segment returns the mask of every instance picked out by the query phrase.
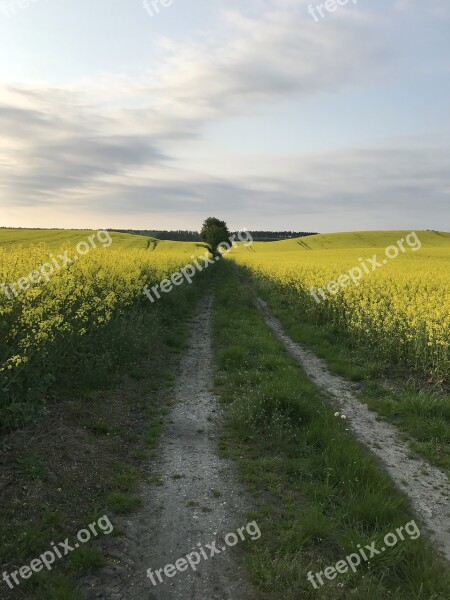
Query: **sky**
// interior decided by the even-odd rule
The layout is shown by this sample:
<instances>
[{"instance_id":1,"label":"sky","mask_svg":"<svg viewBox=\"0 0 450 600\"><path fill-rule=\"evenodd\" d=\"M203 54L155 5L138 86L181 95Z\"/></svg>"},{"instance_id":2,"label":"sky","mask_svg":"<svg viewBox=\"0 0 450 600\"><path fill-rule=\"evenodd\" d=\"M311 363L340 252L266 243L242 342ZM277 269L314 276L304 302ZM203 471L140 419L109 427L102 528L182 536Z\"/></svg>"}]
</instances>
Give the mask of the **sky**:
<instances>
[{"instance_id":1,"label":"sky","mask_svg":"<svg viewBox=\"0 0 450 600\"><path fill-rule=\"evenodd\" d=\"M329 11L320 0L43 0L0 0L0 226L29 227L168 229L198 229L208 215L225 219L231 229L262 229L329 232L386 229L419 229L450 230L450 1L437 0L328 0Z\"/></svg>"}]
</instances>

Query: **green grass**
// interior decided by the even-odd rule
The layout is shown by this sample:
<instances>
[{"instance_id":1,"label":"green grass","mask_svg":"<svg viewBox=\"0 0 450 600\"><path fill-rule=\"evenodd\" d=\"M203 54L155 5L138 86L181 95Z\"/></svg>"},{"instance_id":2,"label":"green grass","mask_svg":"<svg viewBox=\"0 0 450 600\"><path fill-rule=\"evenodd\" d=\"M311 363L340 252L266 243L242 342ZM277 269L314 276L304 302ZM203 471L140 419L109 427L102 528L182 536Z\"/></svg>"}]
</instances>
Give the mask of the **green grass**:
<instances>
[{"instance_id":1,"label":"green grass","mask_svg":"<svg viewBox=\"0 0 450 600\"><path fill-rule=\"evenodd\" d=\"M155 421L151 423L151 424L148 428L145 438L145 442L148 448L152 449L156 448L157 443L159 439L162 428L163 420L158 420L160 421Z\"/></svg>"},{"instance_id":2,"label":"green grass","mask_svg":"<svg viewBox=\"0 0 450 600\"><path fill-rule=\"evenodd\" d=\"M327 250L334 251L339 249L378 248L385 248L396 240L406 237L412 231L404 230L398 230L392 231L384 230L382 231L363 231L321 234L285 240L269 242L253 242L251 251L272 254L297 251L302 252L308 252L318 250ZM423 246L427 248L450 247L450 232L422 231L415 231L419 236ZM246 247L240 245L231 252L249 252Z\"/></svg>"},{"instance_id":3,"label":"green grass","mask_svg":"<svg viewBox=\"0 0 450 600\"><path fill-rule=\"evenodd\" d=\"M34 590L34 598L37 600L81 600L81 595L74 590L73 583L69 578L59 573L50 573L37 573L30 582Z\"/></svg>"},{"instance_id":4,"label":"green grass","mask_svg":"<svg viewBox=\"0 0 450 600\"><path fill-rule=\"evenodd\" d=\"M404 384L394 389L389 389L369 380L364 382L363 388L360 396L368 405L370 409L375 411L399 427L399 429L410 437L411 445L413 449L424 456L433 464L450 472L450 396L420 389L411 384Z\"/></svg>"},{"instance_id":5,"label":"green grass","mask_svg":"<svg viewBox=\"0 0 450 600\"><path fill-rule=\"evenodd\" d=\"M73 574L79 577L90 574L103 567L106 566L106 562L105 558L100 550L94 546L86 544L87 545L82 545L72 553L70 555L68 561L68 565Z\"/></svg>"},{"instance_id":6,"label":"green grass","mask_svg":"<svg viewBox=\"0 0 450 600\"><path fill-rule=\"evenodd\" d=\"M108 505L114 513L119 514L128 514L133 512L143 504L141 499L122 492L113 492L108 495L106 500Z\"/></svg>"},{"instance_id":7,"label":"green grass","mask_svg":"<svg viewBox=\"0 0 450 600\"><path fill-rule=\"evenodd\" d=\"M18 458L15 465L15 469L19 477L26 479L39 479L43 480L47 475L48 471L45 465L34 457L29 455L25 455Z\"/></svg>"},{"instance_id":8,"label":"green grass","mask_svg":"<svg viewBox=\"0 0 450 600\"><path fill-rule=\"evenodd\" d=\"M97 230L82 230L58 229L50 230L40 229L36 230L30 229L0 229L0 247L7 247L21 244L27 246L33 244L45 243L52 249L60 248L65 243L73 244L75 247L78 242L86 239L90 236L95 234ZM149 237L114 232L110 232L114 246L119 246L123 248L146 248L150 239L154 239Z\"/></svg>"},{"instance_id":9,"label":"green grass","mask_svg":"<svg viewBox=\"0 0 450 600\"><path fill-rule=\"evenodd\" d=\"M445 600L450 584L444 566L424 537L413 540L409 538L367 563L363 563L355 573L342 575L315 590L307 579L308 572L318 573L356 550L358 544L365 545L375 541L379 549L385 535L413 520L408 503L376 460L333 415L334 411L273 335L252 303L249 290L239 286L237 271L225 263L214 309L214 338L218 349L216 387L225 407L226 427L220 446L221 454L237 460L241 478L254 497L256 507L250 516L257 521L262 533L261 539L246 546L248 567L262 600L335 599L353 598L372 600L387 597L397 600Z\"/></svg>"},{"instance_id":10,"label":"green grass","mask_svg":"<svg viewBox=\"0 0 450 600\"><path fill-rule=\"evenodd\" d=\"M124 492L133 492L137 490L139 479L139 473L137 469L129 465L122 463L117 463L114 467L114 469L117 473L115 477L114 483L118 490Z\"/></svg>"},{"instance_id":11,"label":"green grass","mask_svg":"<svg viewBox=\"0 0 450 600\"><path fill-rule=\"evenodd\" d=\"M86 240L91 236L96 234L97 230L46 229L4 229L0 228L0 248L6 248L18 245L29 246L35 244L40 244L44 243L52 249L58 249L64 244L70 244L75 247L81 240ZM160 252L183 251L189 256L198 249L196 242L178 242L163 240L157 240L154 238L138 235L114 232L109 232L113 241L112 246L126 249L130 248L145 249L152 251ZM97 246L101 247L101 242L95 238Z\"/></svg>"}]
</instances>

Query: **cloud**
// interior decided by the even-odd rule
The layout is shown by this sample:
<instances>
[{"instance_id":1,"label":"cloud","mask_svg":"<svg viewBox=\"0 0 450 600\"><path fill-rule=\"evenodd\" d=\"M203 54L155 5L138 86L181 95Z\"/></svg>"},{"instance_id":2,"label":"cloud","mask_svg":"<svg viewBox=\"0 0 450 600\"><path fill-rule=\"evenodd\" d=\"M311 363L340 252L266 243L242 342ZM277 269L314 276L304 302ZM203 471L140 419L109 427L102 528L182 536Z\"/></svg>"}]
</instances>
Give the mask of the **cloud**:
<instances>
[{"instance_id":1,"label":"cloud","mask_svg":"<svg viewBox=\"0 0 450 600\"><path fill-rule=\"evenodd\" d=\"M420 15L427 14L433 17L450 17L450 6L447 0L427 0L425 3L421 0L395 0L394 5L395 9L402 12L408 12L413 15Z\"/></svg>"},{"instance_id":2,"label":"cloud","mask_svg":"<svg viewBox=\"0 0 450 600\"><path fill-rule=\"evenodd\" d=\"M273 11L274 3L267 3L268 9L257 17L250 17L236 11L223 12L222 29L207 33L194 43L181 45L167 39L160 39L157 44L160 65L156 70L132 81L121 76L59 88L42 85L7 86L0 90L0 167L1 171L0 198L3 202L35 203L54 202L57 194L63 199L100 187L115 186L119 177L126 178L130 173L146 182L152 175L152 168L171 163L171 153L179 140L199 138L205 126L212 122L225 120L236 115L249 114L289 96L312 94L322 90L334 90L381 75L383 48L370 22L360 15L333 21L318 29L305 22L305 12L292 11L288 2L281 11Z\"/></svg>"},{"instance_id":3,"label":"cloud","mask_svg":"<svg viewBox=\"0 0 450 600\"><path fill-rule=\"evenodd\" d=\"M220 29L202 34L195 42L181 44L163 37L157 41L159 67L134 79L116 75L59 87L38 84L5 86L0 89L0 202L5 206L48 208L57 211L81 211L120 217L125 224L149 214L190 214L196 219L208 212L239 214L250 223L259 218L266 225L278 215L335 215L362 209L370 212L381 207L389 214L395 201L397 209L420 212L424 197L433 197L439 206L447 199L449 186L448 166L434 145L394 148L389 141L383 149L350 149L337 156L330 154L293 156L281 166L276 157L240 175L232 174L232 160L222 177L183 168L179 145L186 139L201 144L203 131L212 123L256 113L289 98L301 98L324 92L335 92L385 78L391 50L381 22L362 11L341 11L317 26L305 11L305 3L288 1L256 3L264 11L224 11Z\"/></svg>"},{"instance_id":4,"label":"cloud","mask_svg":"<svg viewBox=\"0 0 450 600\"><path fill-rule=\"evenodd\" d=\"M360 14L348 14L346 19L329 20L319 27L308 20L306 14L298 16L289 12L270 12L261 20L250 19L237 12L227 12L224 16L227 30L225 43L217 45L217 41L207 40L201 46L178 44L164 39L161 43L166 53L166 61L160 70L157 83L148 90L151 95L165 100L166 106L172 113L207 119L248 112L256 106L294 94L313 94L319 91L339 89L357 82L370 81L382 75L387 50L386 43L380 42L377 29L372 21Z\"/></svg>"}]
</instances>

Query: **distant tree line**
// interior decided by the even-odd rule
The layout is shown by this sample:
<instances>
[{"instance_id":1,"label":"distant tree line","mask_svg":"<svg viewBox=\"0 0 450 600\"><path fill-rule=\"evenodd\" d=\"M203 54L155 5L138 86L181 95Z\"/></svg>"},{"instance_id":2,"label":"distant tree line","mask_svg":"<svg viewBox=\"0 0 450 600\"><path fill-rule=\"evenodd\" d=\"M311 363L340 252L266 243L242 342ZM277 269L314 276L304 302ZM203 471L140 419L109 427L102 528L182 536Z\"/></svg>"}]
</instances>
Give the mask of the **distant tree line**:
<instances>
[{"instance_id":1,"label":"distant tree line","mask_svg":"<svg viewBox=\"0 0 450 600\"><path fill-rule=\"evenodd\" d=\"M250 231L251 236L254 240L263 241L270 241L293 238L304 237L317 234L317 232L306 232L284 231L260 231Z\"/></svg>"},{"instance_id":2,"label":"distant tree line","mask_svg":"<svg viewBox=\"0 0 450 600\"><path fill-rule=\"evenodd\" d=\"M149 230L115 229L109 231L114 231L122 233L141 235L155 238L160 240L187 241L200 242L201 240L200 232L188 230ZM311 235L316 235L317 232L274 231L250 231L252 238L259 241L272 241L276 240L303 237Z\"/></svg>"},{"instance_id":3,"label":"distant tree line","mask_svg":"<svg viewBox=\"0 0 450 600\"><path fill-rule=\"evenodd\" d=\"M201 241L200 233L196 231L184 230L148 230L114 229L113 231L122 233L133 234L157 238L157 239L161 240L184 241Z\"/></svg>"}]
</instances>

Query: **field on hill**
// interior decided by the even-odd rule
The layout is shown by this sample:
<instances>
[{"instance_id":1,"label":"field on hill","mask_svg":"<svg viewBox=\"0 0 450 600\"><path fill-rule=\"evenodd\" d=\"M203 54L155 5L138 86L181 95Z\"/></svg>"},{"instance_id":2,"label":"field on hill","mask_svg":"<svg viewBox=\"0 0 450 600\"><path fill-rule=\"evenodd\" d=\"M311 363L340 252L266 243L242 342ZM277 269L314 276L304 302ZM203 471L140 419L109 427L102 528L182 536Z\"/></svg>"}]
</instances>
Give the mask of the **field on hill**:
<instances>
[{"instance_id":1,"label":"field on hill","mask_svg":"<svg viewBox=\"0 0 450 600\"><path fill-rule=\"evenodd\" d=\"M44 244L45 248L56 249L69 246L75 247L80 241L85 240L94 233L92 230L54 230L6 229L0 229L0 249L14 248L18 246L27 247ZM114 248L131 249L154 249L159 246L159 250L168 251L173 251L185 254L190 254L198 252L198 247L196 242L176 242L164 240L157 240L154 238L138 235L133 235L115 232L107 232L111 238Z\"/></svg>"},{"instance_id":2,"label":"field on hill","mask_svg":"<svg viewBox=\"0 0 450 600\"><path fill-rule=\"evenodd\" d=\"M349 335L359 347L372 350L374 354L388 363L403 364L436 381L448 380L450 373L450 299L447 293L450 268L450 233L422 231L413 234L407 231L360 232L311 236L307 238L268 243L254 243L250 249L241 247L229 254L237 263L246 267L262 281L276 283L279 287L278 293L283 302L312 324L319 326L326 324Z\"/></svg>"},{"instance_id":3,"label":"field on hill","mask_svg":"<svg viewBox=\"0 0 450 600\"><path fill-rule=\"evenodd\" d=\"M65 244L71 244L76 245L80 240L85 239L94 232L90 230L62 230L54 229L46 230L40 229L36 230L24 229L0 229L0 247L14 247L19 245L28 246L40 244L44 244L51 249L58 249ZM146 248L149 238L142 236L134 236L113 232L110 233L115 246L130 248Z\"/></svg>"}]
</instances>

